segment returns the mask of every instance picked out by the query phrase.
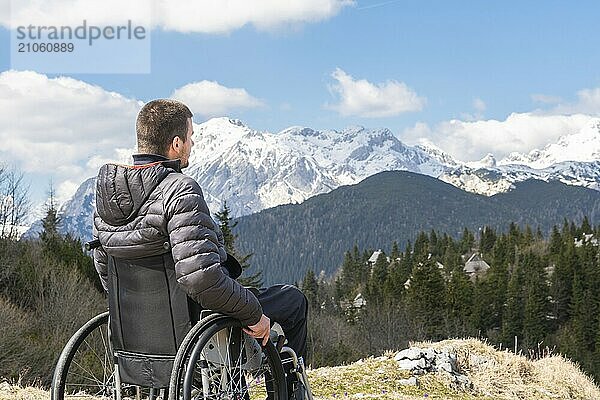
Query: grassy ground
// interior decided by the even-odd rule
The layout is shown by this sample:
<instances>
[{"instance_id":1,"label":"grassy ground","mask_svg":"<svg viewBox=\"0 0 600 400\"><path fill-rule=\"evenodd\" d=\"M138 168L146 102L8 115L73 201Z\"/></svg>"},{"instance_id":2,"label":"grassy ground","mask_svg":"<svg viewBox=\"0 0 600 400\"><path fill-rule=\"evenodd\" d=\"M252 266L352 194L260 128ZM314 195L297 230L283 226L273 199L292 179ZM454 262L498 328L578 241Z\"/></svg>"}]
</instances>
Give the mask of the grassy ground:
<instances>
[{"instance_id":1,"label":"grassy ground","mask_svg":"<svg viewBox=\"0 0 600 400\"><path fill-rule=\"evenodd\" d=\"M421 399L425 398L434 399L454 399L458 400L479 399L484 397L451 389L449 379L440 374L430 374L419 377L419 387L399 385L398 380L411 377L409 372L398 369L396 361L388 356L362 360L347 366L321 368L309 371L309 380L314 396L320 399Z\"/></svg>"},{"instance_id":2,"label":"grassy ground","mask_svg":"<svg viewBox=\"0 0 600 400\"><path fill-rule=\"evenodd\" d=\"M432 348L457 354L457 363L461 373L466 374L473 385L471 389L463 390L453 388L449 377L443 373L429 374L418 377L419 387L398 385L398 380L408 378L411 373L398 369L391 353L381 357L362 360L351 365L317 369L308 372L314 395L321 399L418 399L454 399L458 400L485 399L536 399L600 399L600 389L574 363L559 356L551 356L533 361L506 351L501 352L486 344L474 339L465 340L448 340L436 343L413 343L415 347Z\"/></svg>"},{"instance_id":3,"label":"grassy ground","mask_svg":"<svg viewBox=\"0 0 600 400\"><path fill-rule=\"evenodd\" d=\"M5 400L46 400L50 398L49 392L39 389L31 387L23 388L17 385L11 385L5 382L0 384L0 399Z\"/></svg>"},{"instance_id":4,"label":"grassy ground","mask_svg":"<svg viewBox=\"0 0 600 400\"><path fill-rule=\"evenodd\" d=\"M452 386L450 378L443 373L429 374L418 377L418 387L399 385L399 380L409 378L411 373L398 369L393 352L380 357L364 359L349 365L308 370L309 380L316 398L321 400L370 399L434 399L467 400L481 399L516 400L533 399L537 400L568 399L600 399L600 389L573 363L560 356L549 356L533 361L506 351L498 351L491 346L474 339L450 340L434 343L414 343L415 347L432 348L457 354L457 363L461 373L466 374L474 387L462 390ZM25 388L0 382L0 400L35 400L48 399L50 394L46 391L30 387Z\"/></svg>"}]
</instances>

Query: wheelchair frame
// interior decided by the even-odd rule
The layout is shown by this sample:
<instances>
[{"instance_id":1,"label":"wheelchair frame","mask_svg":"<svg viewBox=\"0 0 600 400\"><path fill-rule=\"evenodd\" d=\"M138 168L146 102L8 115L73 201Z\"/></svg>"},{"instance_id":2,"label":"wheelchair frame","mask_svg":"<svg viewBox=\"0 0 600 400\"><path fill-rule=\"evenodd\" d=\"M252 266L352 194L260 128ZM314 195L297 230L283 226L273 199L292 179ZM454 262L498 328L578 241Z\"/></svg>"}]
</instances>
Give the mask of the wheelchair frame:
<instances>
[{"instance_id":1,"label":"wheelchair frame","mask_svg":"<svg viewBox=\"0 0 600 400\"><path fill-rule=\"evenodd\" d=\"M58 360L52 381L51 400L60 400L71 397L65 390L68 383L69 369L73 367L74 357L90 336L99 333L104 339L105 354L95 354L98 358L103 360L107 369L102 379L98 378L95 392L74 394L73 398L81 395L85 397L96 396L118 400L129 398L140 399L144 397L150 400L168 399L207 399L212 398L208 392L210 370L198 370L189 366L198 363L217 365L227 359L230 348L228 339L223 336L223 328L239 328L241 324L236 320L221 314L213 313L203 318L191 329L178 350L173 366L169 388L140 387L121 382L118 366L112 353L109 335L109 315L108 311L92 318L77 331L66 344ZM296 374L298 379L304 386L304 399L312 400L312 396L304 368L302 358L298 358L291 348L281 346L284 336L278 335L277 346L270 340L263 350L255 339L245 336L251 340L243 341L245 346L250 346L255 349L254 355L261 355L261 360L246 358L241 368L250 363L266 361L274 378L272 384L274 392L267 398L278 400L288 398L284 370L284 363L289 364L289 371ZM197 378L197 371L201 377L203 394L198 389L194 394L194 378ZM284 362L281 361L278 347L281 347L281 353L288 356ZM224 397L235 399L251 397L243 396ZM220 345L214 342L226 342ZM209 348L208 353L203 350ZM250 352L246 349L246 355Z\"/></svg>"},{"instance_id":2,"label":"wheelchair frame","mask_svg":"<svg viewBox=\"0 0 600 400\"><path fill-rule=\"evenodd\" d=\"M285 366L288 374L295 374L300 385L300 397L293 396L297 400L313 400L302 358L298 358L292 348L284 347L285 337L280 326L276 323L266 346L262 347L257 340L243 333L239 320L203 309L200 314L200 319L187 333L177 349L175 356L150 356L151 362L172 363L170 377L161 378L147 386L129 383L135 380L119 370L119 358L125 356L126 352L113 349L110 329L111 325L108 311L93 317L72 336L63 349L57 362L52 381L51 400L63 400L70 391L68 387L70 376L78 382L73 384L76 389L95 387L95 392L84 394L88 397L96 395L117 400L134 397L141 400L142 394L150 400L165 399L182 400L217 398L221 399L254 400L245 390L251 386L255 377L249 372L259 372L264 375L265 394L269 390L268 399L281 400L288 398ZM89 251L101 244L96 240L84 244ZM210 390L219 390L219 397L211 397ZM95 376L95 366L102 369L101 376ZM279 354L286 355L283 363ZM231 385L236 385L232 390L227 389ZM89 373L91 377L81 376ZM141 382L150 382L145 378Z\"/></svg>"}]
</instances>

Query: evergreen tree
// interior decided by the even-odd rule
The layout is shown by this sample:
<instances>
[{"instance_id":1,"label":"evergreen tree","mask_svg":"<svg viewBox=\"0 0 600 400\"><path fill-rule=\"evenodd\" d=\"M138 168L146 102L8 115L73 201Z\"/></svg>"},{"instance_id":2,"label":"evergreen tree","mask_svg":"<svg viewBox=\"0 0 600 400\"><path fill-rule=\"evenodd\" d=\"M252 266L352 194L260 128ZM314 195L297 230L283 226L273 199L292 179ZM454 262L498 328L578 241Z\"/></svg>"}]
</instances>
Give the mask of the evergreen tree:
<instances>
[{"instance_id":1,"label":"evergreen tree","mask_svg":"<svg viewBox=\"0 0 600 400\"><path fill-rule=\"evenodd\" d=\"M511 272L507 295L507 301L503 316L502 332L503 340L507 347L511 348L515 348L515 337L522 337L523 331L524 302L523 295L523 283L524 279L522 269L520 265L514 265Z\"/></svg>"},{"instance_id":2,"label":"evergreen tree","mask_svg":"<svg viewBox=\"0 0 600 400\"><path fill-rule=\"evenodd\" d=\"M46 215L42 220L42 230L39 236L44 254L53 265L60 266L65 269L76 269L83 277L87 278L100 293L104 293L99 277L93 263L93 259L84 251L81 241L70 234L63 235L59 232L61 221L56 208L55 193L52 184L50 184L48 206L47 205Z\"/></svg>"},{"instance_id":3,"label":"evergreen tree","mask_svg":"<svg viewBox=\"0 0 600 400\"><path fill-rule=\"evenodd\" d=\"M578 257L577 257L574 244L572 238L563 245L561 235L553 232L550 244L551 251L559 251L559 253L551 255L551 259L555 259L554 270L551 279L551 285L550 292L553 302L552 312L556 319L556 323L559 327L564 324L571 318L572 305L573 277L576 270L580 270Z\"/></svg>"},{"instance_id":4,"label":"evergreen tree","mask_svg":"<svg viewBox=\"0 0 600 400\"><path fill-rule=\"evenodd\" d=\"M450 335L455 336L465 336L472 334L470 324L472 319L473 299L474 289L473 284L464 271L462 265L456 265L451 272L450 280L448 282L446 292L446 304L450 321L452 325Z\"/></svg>"},{"instance_id":5,"label":"evergreen tree","mask_svg":"<svg viewBox=\"0 0 600 400\"><path fill-rule=\"evenodd\" d=\"M384 288L384 297L392 304L398 304L401 299L404 292L404 284L408 278L408 275L403 267L403 260L401 259L395 259L389 264L387 276Z\"/></svg>"},{"instance_id":6,"label":"evergreen tree","mask_svg":"<svg viewBox=\"0 0 600 400\"><path fill-rule=\"evenodd\" d=\"M415 258L421 260L427 258L429 251L429 240L428 235L424 232L420 232L417 237L413 249Z\"/></svg>"},{"instance_id":7,"label":"evergreen tree","mask_svg":"<svg viewBox=\"0 0 600 400\"><path fill-rule=\"evenodd\" d=\"M414 260L414 252L412 246L411 241L408 241L405 250L403 258L406 262L407 267L408 265L408 273L410 274Z\"/></svg>"},{"instance_id":8,"label":"evergreen tree","mask_svg":"<svg viewBox=\"0 0 600 400\"><path fill-rule=\"evenodd\" d=\"M385 287L386 289L386 298L391 301L393 305L398 305L404 295L406 290L404 286L405 282L409 279L413 267L412 263L413 257L411 244L409 240L404 253L399 253L398 257L394 258L388 267L388 273ZM394 250L396 246L392 246L392 255L398 250Z\"/></svg>"},{"instance_id":9,"label":"evergreen tree","mask_svg":"<svg viewBox=\"0 0 600 400\"><path fill-rule=\"evenodd\" d=\"M46 252L55 250L59 246L59 242L61 237L58 228L59 230L60 219L57 214L54 189L51 182L49 190L49 198L45 216L42 221L42 231L40 234L40 238L44 245L44 249Z\"/></svg>"},{"instance_id":10,"label":"evergreen tree","mask_svg":"<svg viewBox=\"0 0 600 400\"><path fill-rule=\"evenodd\" d=\"M462 236L460 242L460 250L461 254L465 254L471 252L473 248L473 246L475 242L474 234L472 233L465 227L463 231Z\"/></svg>"},{"instance_id":11,"label":"evergreen tree","mask_svg":"<svg viewBox=\"0 0 600 400\"><path fill-rule=\"evenodd\" d=\"M488 226L485 226L482 231L480 239L479 249L482 254L487 254L491 252L494 247L496 239L496 234L494 230Z\"/></svg>"},{"instance_id":12,"label":"evergreen tree","mask_svg":"<svg viewBox=\"0 0 600 400\"><path fill-rule=\"evenodd\" d=\"M525 275L524 300L525 298L524 310L523 329L524 345L530 349L534 348L545 339L547 332L547 317L549 305L547 299L548 290L546 273L540 257L532 253L527 253L523 259L523 268Z\"/></svg>"},{"instance_id":13,"label":"evergreen tree","mask_svg":"<svg viewBox=\"0 0 600 400\"><path fill-rule=\"evenodd\" d=\"M501 330L504 307L506 303L507 288L509 279L508 274L508 268L506 264L499 264L493 263L482 280L483 280L482 284L486 286L485 292L487 293L487 297L480 300L485 304L487 309L486 316L486 323L485 328L488 329Z\"/></svg>"},{"instance_id":14,"label":"evergreen tree","mask_svg":"<svg viewBox=\"0 0 600 400\"><path fill-rule=\"evenodd\" d=\"M498 312L494 304L494 300L496 296L495 289L488 279L484 276L476 276L474 282L474 296L471 323L474 329L481 335L488 337L492 332L498 328Z\"/></svg>"},{"instance_id":15,"label":"evergreen tree","mask_svg":"<svg viewBox=\"0 0 600 400\"><path fill-rule=\"evenodd\" d=\"M580 232L576 225L573 221L571 221L569 227L570 235L574 237L578 237Z\"/></svg>"},{"instance_id":16,"label":"evergreen tree","mask_svg":"<svg viewBox=\"0 0 600 400\"><path fill-rule=\"evenodd\" d=\"M439 339L442 337L445 305L445 284L442 276L435 262L428 260L414 266L411 279L406 298L408 306L413 318L417 325L422 327L425 337L431 339Z\"/></svg>"},{"instance_id":17,"label":"evergreen tree","mask_svg":"<svg viewBox=\"0 0 600 400\"><path fill-rule=\"evenodd\" d=\"M463 263L459 252L457 246L453 243L451 238L447 237L445 241L446 243L442 259L442 263L444 266L444 271L446 278L450 278L450 277L454 270L458 268L458 270L463 271Z\"/></svg>"},{"instance_id":18,"label":"evergreen tree","mask_svg":"<svg viewBox=\"0 0 600 400\"><path fill-rule=\"evenodd\" d=\"M540 226L538 226L536 230L536 240L540 241L544 239L544 236Z\"/></svg>"},{"instance_id":19,"label":"evergreen tree","mask_svg":"<svg viewBox=\"0 0 600 400\"><path fill-rule=\"evenodd\" d=\"M340 272L335 282L336 282L336 299L340 300L349 298L351 291L355 288L354 281L354 266L353 255L349 251L345 253L343 262L340 268Z\"/></svg>"},{"instance_id":20,"label":"evergreen tree","mask_svg":"<svg viewBox=\"0 0 600 400\"><path fill-rule=\"evenodd\" d=\"M571 313L572 317L569 322L574 348L569 349L570 355L577 361L581 362L584 366L589 368L590 357L590 353L595 350L597 321L596 316L597 304L594 304L592 300L593 296L586 287L586 277L584 271L574 271L573 284L572 306Z\"/></svg>"},{"instance_id":21,"label":"evergreen tree","mask_svg":"<svg viewBox=\"0 0 600 400\"><path fill-rule=\"evenodd\" d=\"M554 258L560 255L563 247L563 239L556 225L554 225L552 229L552 233L551 233L549 245L548 249L550 254Z\"/></svg>"},{"instance_id":22,"label":"evergreen tree","mask_svg":"<svg viewBox=\"0 0 600 400\"><path fill-rule=\"evenodd\" d=\"M381 252L373 266L367 285L366 297L368 304L375 304L379 306L383 305L384 295L384 287L387 279L388 271L388 262L385 253Z\"/></svg>"},{"instance_id":23,"label":"evergreen tree","mask_svg":"<svg viewBox=\"0 0 600 400\"><path fill-rule=\"evenodd\" d=\"M500 235L495 241L494 246L492 250L492 255L493 265L509 265L512 259L510 246L506 235Z\"/></svg>"},{"instance_id":24,"label":"evergreen tree","mask_svg":"<svg viewBox=\"0 0 600 400\"><path fill-rule=\"evenodd\" d=\"M581 234L589 234L593 231L588 218L587 216L584 216L581 227L579 230Z\"/></svg>"},{"instance_id":25,"label":"evergreen tree","mask_svg":"<svg viewBox=\"0 0 600 400\"><path fill-rule=\"evenodd\" d=\"M397 241L394 241L392 245L391 256L390 254L392 261L393 261L397 260L401 255Z\"/></svg>"},{"instance_id":26,"label":"evergreen tree","mask_svg":"<svg viewBox=\"0 0 600 400\"><path fill-rule=\"evenodd\" d=\"M319 300L318 296L319 292L319 285L314 272L312 269L308 269L303 279L301 286L302 291L308 299L309 305L312 309L318 309L319 304Z\"/></svg>"},{"instance_id":27,"label":"evergreen tree","mask_svg":"<svg viewBox=\"0 0 600 400\"><path fill-rule=\"evenodd\" d=\"M359 290L363 290L368 278L370 271L367 261L373 253L373 250L365 250L361 256L356 243L353 249L353 261L354 281L356 286L359 287Z\"/></svg>"},{"instance_id":28,"label":"evergreen tree","mask_svg":"<svg viewBox=\"0 0 600 400\"><path fill-rule=\"evenodd\" d=\"M569 228L570 230L570 225L568 220L565 217L563 220L563 224L561 229L561 233L566 236L566 235L570 235Z\"/></svg>"},{"instance_id":29,"label":"evergreen tree","mask_svg":"<svg viewBox=\"0 0 600 400\"><path fill-rule=\"evenodd\" d=\"M525 233L523 237L523 245L525 246L530 245L533 243L534 237L533 231L529 225L527 225L525 231Z\"/></svg>"},{"instance_id":30,"label":"evergreen tree","mask_svg":"<svg viewBox=\"0 0 600 400\"><path fill-rule=\"evenodd\" d=\"M432 229L429 236L429 254L431 254L434 256L440 256L441 254L441 250L438 241L438 236L435 231L435 230Z\"/></svg>"},{"instance_id":31,"label":"evergreen tree","mask_svg":"<svg viewBox=\"0 0 600 400\"><path fill-rule=\"evenodd\" d=\"M366 253L361 255L356 244L351 252L346 252L344 258L340 273L336 281L336 298L339 300L349 300L355 297L358 293L362 292L365 288L369 270L365 258L368 258Z\"/></svg>"},{"instance_id":32,"label":"evergreen tree","mask_svg":"<svg viewBox=\"0 0 600 400\"><path fill-rule=\"evenodd\" d=\"M232 223L232 218L230 215L230 209L225 201L221 210L215 214L221 230L223 234L224 242L226 251L238 260L242 268L242 275L238 280L243 286L258 287L262 286L262 269L250 274L248 270L251 267L248 261L252 256L252 253L243 255L244 254L239 254L235 246L235 242L237 238L233 231L237 224L237 221Z\"/></svg>"}]
</instances>

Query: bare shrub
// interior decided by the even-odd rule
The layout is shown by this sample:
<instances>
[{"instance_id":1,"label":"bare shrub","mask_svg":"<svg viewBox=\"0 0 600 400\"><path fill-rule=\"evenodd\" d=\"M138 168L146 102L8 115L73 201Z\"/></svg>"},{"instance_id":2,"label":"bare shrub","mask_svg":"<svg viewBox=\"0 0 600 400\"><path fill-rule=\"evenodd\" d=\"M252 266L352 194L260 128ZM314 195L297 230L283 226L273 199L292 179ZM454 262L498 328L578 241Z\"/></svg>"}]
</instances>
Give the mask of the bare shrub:
<instances>
[{"instance_id":1,"label":"bare shrub","mask_svg":"<svg viewBox=\"0 0 600 400\"><path fill-rule=\"evenodd\" d=\"M96 290L88 279L82 276L75 265L65 265L44 255L38 242L3 242L3 260L0 278L2 293L0 304L0 376L13 379L20 378L26 383L34 383L47 386L50 382L55 362L63 347L74 332L89 319L107 308L107 304L103 295Z\"/></svg>"},{"instance_id":2,"label":"bare shrub","mask_svg":"<svg viewBox=\"0 0 600 400\"><path fill-rule=\"evenodd\" d=\"M23 178L23 174L13 169L8 169L4 166L0 164L0 237L15 239L18 235L18 230L30 208L29 189Z\"/></svg>"}]
</instances>

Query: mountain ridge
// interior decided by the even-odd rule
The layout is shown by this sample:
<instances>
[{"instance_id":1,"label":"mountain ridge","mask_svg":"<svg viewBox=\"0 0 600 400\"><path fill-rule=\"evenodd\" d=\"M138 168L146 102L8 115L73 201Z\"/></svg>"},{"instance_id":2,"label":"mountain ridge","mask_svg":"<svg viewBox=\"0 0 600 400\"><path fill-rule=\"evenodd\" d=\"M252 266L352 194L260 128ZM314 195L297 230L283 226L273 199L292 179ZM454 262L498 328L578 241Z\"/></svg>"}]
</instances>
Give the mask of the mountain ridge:
<instances>
[{"instance_id":1,"label":"mountain ridge","mask_svg":"<svg viewBox=\"0 0 600 400\"><path fill-rule=\"evenodd\" d=\"M516 183L530 179L555 180L574 185L600 190L600 160L588 161L562 161L540 170L528 165L525 155L517 155L497 161L492 154L477 162L465 163L457 160L432 143L424 143L413 146L406 145L387 128L370 129L360 126L351 126L342 130L316 130L308 127L292 126L276 134L251 129L240 120L222 117L212 119L195 126L195 145L190 158L190 167L184 172L196 179L202 188L209 208L214 214L227 201L234 217L247 215L282 204L294 204L344 185L355 184L379 172L389 170L404 170L435 177L466 191L489 196L514 189ZM88 178L74 196L58 210L65 222L63 231L88 239L91 235L91 212L95 205L95 198L89 191L93 184ZM581 143L586 143L589 151L581 157L586 160L595 154L600 154L600 119L596 119L582 131L559 140L561 146L581 148ZM557 158L559 153L572 154L574 151L560 151L549 145L543 150L532 150L536 155L546 151L544 159ZM34 236L41 226L38 220L25 236Z\"/></svg>"},{"instance_id":2,"label":"mountain ridge","mask_svg":"<svg viewBox=\"0 0 600 400\"><path fill-rule=\"evenodd\" d=\"M569 186L559 182L529 181L517 184L511 192L499 194L489 197L466 192L434 178L405 171L387 171L372 176L355 185L344 186L296 205L282 205L237 219L238 246L242 252L255 254L250 263L263 271L265 283L297 282L309 268L330 275L340 266L345 252L357 244L361 250L388 248L395 239L402 247L409 241L413 242L419 232L434 230L458 237L465 227L475 232L486 225L503 231L509 223L528 224L547 233L553 225L560 225L564 218L577 221L587 215L594 222L600 220L600 192L585 188Z\"/></svg>"}]
</instances>

